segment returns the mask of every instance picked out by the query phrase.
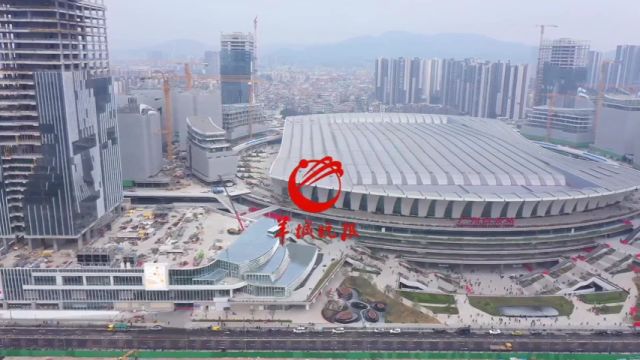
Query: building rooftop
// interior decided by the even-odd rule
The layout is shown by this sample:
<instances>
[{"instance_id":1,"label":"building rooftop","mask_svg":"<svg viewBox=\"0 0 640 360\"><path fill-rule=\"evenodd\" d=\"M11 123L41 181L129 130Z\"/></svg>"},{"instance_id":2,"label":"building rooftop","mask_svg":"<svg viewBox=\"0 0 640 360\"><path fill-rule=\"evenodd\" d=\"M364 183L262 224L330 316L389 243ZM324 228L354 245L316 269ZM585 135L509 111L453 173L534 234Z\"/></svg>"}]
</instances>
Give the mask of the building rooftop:
<instances>
[{"instance_id":1,"label":"building rooftop","mask_svg":"<svg viewBox=\"0 0 640 360\"><path fill-rule=\"evenodd\" d=\"M288 286L295 281L302 275L304 271L314 259L317 252L317 248L311 245L297 244L289 243L287 247L289 253L290 261L286 269L279 278L275 281L275 285Z\"/></svg>"},{"instance_id":2,"label":"building rooftop","mask_svg":"<svg viewBox=\"0 0 640 360\"><path fill-rule=\"evenodd\" d=\"M238 264L244 264L256 259L269 252L279 245L278 239L275 238L267 232L277 224L275 220L267 218L262 218L249 226L244 231L233 243L218 255L218 259Z\"/></svg>"},{"instance_id":3,"label":"building rooftop","mask_svg":"<svg viewBox=\"0 0 640 360\"><path fill-rule=\"evenodd\" d=\"M210 117L196 116L189 116L186 120L188 125L193 129L203 134L220 134L224 135L225 131L214 123L214 122Z\"/></svg>"},{"instance_id":4,"label":"building rooftop","mask_svg":"<svg viewBox=\"0 0 640 360\"><path fill-rule=\"evenodd\" d=\"M585 197L608 193L635 190L640 184L640 172L627 167L571 158L552 152L528 140L506 125L491 119L424 114L382 113L348 113L289 117L286 121L281 148L270 170L271 178L287 181L291 172L301 159L320 159L328 155L342 162L344 173L342 180L342 190L375 195L433 199L493 201L512 200L550 200L568 197ZM337 189L337 179L332 175L316 183L319 188Z\"/></svg>"}]
</instances>

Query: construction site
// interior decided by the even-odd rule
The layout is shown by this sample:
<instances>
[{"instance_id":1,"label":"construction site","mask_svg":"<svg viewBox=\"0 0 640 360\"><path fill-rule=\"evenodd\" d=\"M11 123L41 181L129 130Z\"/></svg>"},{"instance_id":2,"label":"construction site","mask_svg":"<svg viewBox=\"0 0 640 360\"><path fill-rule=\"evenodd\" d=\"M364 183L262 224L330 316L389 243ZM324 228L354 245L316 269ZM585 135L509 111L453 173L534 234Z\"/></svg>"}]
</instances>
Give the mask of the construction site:
<instances>
[{"instance_id":1,"label":"construction site","mask_svg":"<svg viewBox=\"0 0 640 360\"><path fill-rule=\"evenodd\" d=\"M0 263L3 267L30 268L67 268L86 267L139 268L146 262L170 263L178 267L196 267L215 258L219 251L229 245L236 237L228 232L235 233L238 226L236 219L207 206L171 205L135 207L127 211L112 224L112 228L80 249L73 247L61 248L57 251L50 249L30 249L26 246L15 245L13 251L3 257Z\"/></svg>"}]
</instances>

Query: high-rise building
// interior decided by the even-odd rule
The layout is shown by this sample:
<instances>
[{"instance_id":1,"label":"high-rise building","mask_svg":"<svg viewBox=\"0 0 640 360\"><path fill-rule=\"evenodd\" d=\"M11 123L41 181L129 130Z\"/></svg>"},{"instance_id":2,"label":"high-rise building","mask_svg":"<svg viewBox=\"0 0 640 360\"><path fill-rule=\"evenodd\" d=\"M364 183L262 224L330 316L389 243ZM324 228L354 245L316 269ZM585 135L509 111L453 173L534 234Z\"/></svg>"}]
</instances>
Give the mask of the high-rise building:
<instances>
[{"instance_id":1,"label":"high-rise building","mask_svg":"<svg viewBox=\"0 0 640 360\"><path fill-rule=\"evenodd\" d=\"M204 59L205 66L204 71L206 75L212 76L219 75L220 68L219 53L215 51L205 51L204 55Z\"/></svg>"},{"instance_id":2,"label":"high-rise building","mask_svg":"<svg viewBox=\"0 0 640 360\"><path fill-rule=\"evenodd\" d=\"M1 0L0 8L0 68L2 72L0 86L0 237L6 241L15 238L52 241L55 248L58 241L78 240L79 244L91 235L92 231L109 220L113 210L121 203L123 195L114 92L109 72L105 15L105 8L101 0Z\"/></svg>"},{"instance_id":3,"label":"high-rise building","mask_svg":"<svg viewBox=\"0 0 640 360\"><path fill-rule=\"evenodd\" d=\"M143 181L159 173L162 167L163 160L162 149L162 127L160 113L153 108L145 104L139 104L136 97L131 96L126 106L118 108L119 141L122 157L121 161L122 165L122 177L126 180Z\"/></svg>"},{"instance_id":4,"label":"high-rise building","mask_svg":"<svg viewBox=\"0 0 640 360\"><path fill-rule=\"evenodd\" d=\"M619 45L616 50L615 67L615 85L619 88L632 91L640 91L640 45Z\"/></svg>"},{"instance_id":5,"label":"high-rise building","mask_svg":"<svg viewBox=\"0 0 640 360\"><path fill-rule=\"evenodd\" d=\"M375 69L375 95L377 100L386 105L422 104L443 105L462 113L481 117L517 119L524 118L524 111L526 107L527 83L527 65L515 65L499 62L482 62L472 59L461 60L447 59L426 59L414 58L410 60L404 58L392 59L381 58L376 60Z\"/></svg>"},{"instance_id":6,"label":"high-rise building","mask_svg":"<svg viewBox=\"0 0 640 360\"><path fill-rule=\"evenodd\" d=\"M253 34L247 33L234 32L221 34L220 59L220 67L222 104L229 104L248 103L251 101L250 96L252 74L254 70L254 58L255 50Z\"/></svg>"},{"instance_id":7,"label":"high-rise building","mask_svg":"<svg viewBox=\"0 0 640 360\"><path fill-rule=\"evenodd\" d=\"M565 38L553 40L544 40L539 50L539 60L543 63L538 65L538 69L542 69L542 73L536 75L539 77L538 86L535 93L534 102L535 106L543 105L549 103L550 107L573 107L577 92L578 87L584 84L587 80L587 67L589 47L588 42Z\"/></svg>"},{"instance_id":8,"label":"high-rise building","mask_svg":"<svg viewBox=\"0 0 640 360\"><path fill-rule=\"evenodd\" d=\"M587 72L586 85L593 89L598 89L601 81L600 77L602 70L602 62L603 56L601 52L595 51L589 51L587 57L588 57L587 64Z\"/></svg>"},{"instance_id":9,"label":"high-rise building","mask_svg":"<svg viewBox=\"0 0 640 360\"><path fill-rule=\"evenodd\" d=\"M375 64L375 69L374 73L375 83L375 95L376 99L384 104L390 104L391 99L390 98L391 91L390 76L390 68L389 59L385 58L377 58Z\"/></svg>"}]
</instances>

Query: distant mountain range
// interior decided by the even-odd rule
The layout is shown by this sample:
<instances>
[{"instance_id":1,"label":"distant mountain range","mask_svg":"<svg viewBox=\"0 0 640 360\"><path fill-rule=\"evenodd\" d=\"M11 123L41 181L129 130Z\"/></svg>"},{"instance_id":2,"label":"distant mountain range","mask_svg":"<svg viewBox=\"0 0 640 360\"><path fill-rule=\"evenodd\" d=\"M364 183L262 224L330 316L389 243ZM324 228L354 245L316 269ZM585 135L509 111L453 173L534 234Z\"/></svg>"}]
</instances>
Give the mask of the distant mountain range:
<instances>
[{"instance_id":1,"label":"distant mountain range","mask_svg":"<svg viewBox=\"0 0 640 360\"><path fill-rule=\"evenodd\" d=\"M116 61L121 60L148 59L152 57L154 53L160 55L164 58L179 61L189 59L202 59L205 51L208 50L217 49L219 46L210 45L196 40L186 39L172 39L148 46L131 49L126 49L114 47L110 48L110 57Z\"/></svg>"},{"instance_id":2,"label":"distant mountain range","mask_svg":"<svg viewBox=\"0 0 640 360\"><path fill-rule=\"evenodd\" d=\"M334 43L303 46L281 46L263 47L260 53L260 63L268 65L329 66L352 66L369 65L376 57L433 57L462 59L472 57L490 60L508 60L518 63L535 63L536 47L519 43L497 40L483 35L460 33L448 33L429 35L394 31L375 36L361 36ZM166 58L178 60L202 58L204 50L215 49L219 47L192 40L171 40L148 47L131 50L114 49L110 52L114 60L141 59L148 58L152 52L162 52Z\"/></svg>"}]
</instances>

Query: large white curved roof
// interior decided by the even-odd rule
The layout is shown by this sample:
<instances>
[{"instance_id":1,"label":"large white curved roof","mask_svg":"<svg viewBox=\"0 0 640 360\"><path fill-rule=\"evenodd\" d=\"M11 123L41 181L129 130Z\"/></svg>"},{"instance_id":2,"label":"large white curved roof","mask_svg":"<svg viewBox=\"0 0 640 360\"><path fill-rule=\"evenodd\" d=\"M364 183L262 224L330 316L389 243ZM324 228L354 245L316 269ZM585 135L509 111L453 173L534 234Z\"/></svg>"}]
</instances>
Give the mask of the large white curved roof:
<instances>
[{"instance_id":1,"label":"large white curved roof","mask_svg":"<svg viewBox=\"0 0 640 360\"><path fill-rule=\"evenodd\" d=\"M386 113L345 113L287 117L280 151L271 168L271 177L286 181L300 159L319 159L328 155L342 162L345 173L342 179L343 190L364 193L415 198L498 201L503 200L537 200L597 196L634 190L640 185L640 172L627 167L570 158L545 149L523 137L510 127L492 119L426 114ZM331 177L316 183L320 188L336 188L337 182Z\"/></svg>"}]
</instances>

